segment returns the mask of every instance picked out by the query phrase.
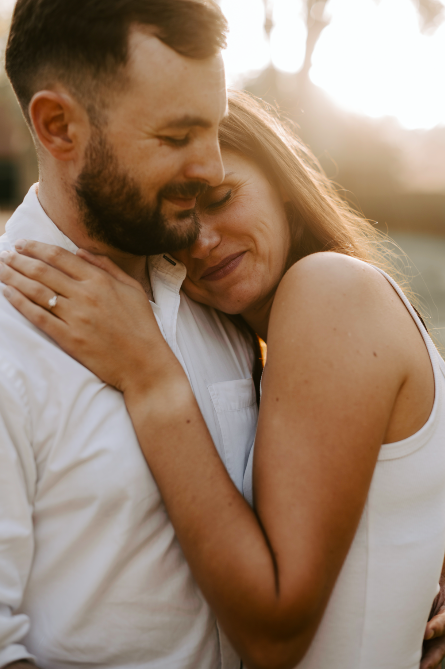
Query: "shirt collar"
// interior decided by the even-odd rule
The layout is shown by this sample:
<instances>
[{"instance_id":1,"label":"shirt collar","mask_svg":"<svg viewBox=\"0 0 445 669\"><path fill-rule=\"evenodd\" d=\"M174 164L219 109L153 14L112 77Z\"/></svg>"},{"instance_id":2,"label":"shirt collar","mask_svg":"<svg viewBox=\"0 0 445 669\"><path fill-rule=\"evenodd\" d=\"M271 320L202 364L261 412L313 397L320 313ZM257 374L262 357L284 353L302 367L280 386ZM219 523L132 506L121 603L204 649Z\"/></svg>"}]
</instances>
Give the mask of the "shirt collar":
<instances>
[{"instance_id":1,"label":"shirt collar","mask_svg":"<svg viewBox=\"0 0 445 669\"><path fill-rule=\"evenodd\" d=\"M57 227L44 211L38 199L36 189L38 184L34 184L28 192L23 202L16 210L6 225L5 231L9 242L13 245L20 239L29 239L59 246L64 248L72 253L76 253L78 247L65 235Z\"/></svg>"},{"instance_id":2,"label":"shirt collar","mask_svg":"<svg viewBox=\"0 0 445 669\"><path fill-rule=\"evenodd\" d=\"M176 260L169 254L162 254L149 257L148 262L149 273L155 302L161 302L161 295L167 288L170 292L178 294L187 273L184 264Z\"/></svg>"}]
</instances>

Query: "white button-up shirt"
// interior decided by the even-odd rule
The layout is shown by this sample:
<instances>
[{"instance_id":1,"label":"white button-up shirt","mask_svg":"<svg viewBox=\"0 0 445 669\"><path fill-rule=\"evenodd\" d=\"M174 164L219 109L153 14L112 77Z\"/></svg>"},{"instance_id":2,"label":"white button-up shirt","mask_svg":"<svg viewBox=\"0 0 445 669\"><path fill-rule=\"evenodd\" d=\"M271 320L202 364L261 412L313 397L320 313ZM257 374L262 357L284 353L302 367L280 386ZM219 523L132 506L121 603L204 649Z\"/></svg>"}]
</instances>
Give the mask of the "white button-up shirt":
<instances>
[{"instance_id":1,"label":"white button-up shirt","mask_svg":"<svg viewBox=\"0 0 445 669\"><path fill-rule=\"evenodd\" d=\"M221 633L186 564L156 485L142 455L121 393L106 385L21 316L0 293L0 666L32 656L43 669L70 669L74 666L125 669L239 669L239 660ZM217 313L188 299L180 290L186 268L168 256L158 256L150 260L150 274L155 301L153 308L164 336L185 369L217 448L239 490L256 429L257 411L251 373L252 354L247 343L232 324ZM33 187L6 227L6 234L0 238L0 250L9 249L21 237L57 244L73 252L77 249L43 212Z\"/></svg>"}]
</instances>

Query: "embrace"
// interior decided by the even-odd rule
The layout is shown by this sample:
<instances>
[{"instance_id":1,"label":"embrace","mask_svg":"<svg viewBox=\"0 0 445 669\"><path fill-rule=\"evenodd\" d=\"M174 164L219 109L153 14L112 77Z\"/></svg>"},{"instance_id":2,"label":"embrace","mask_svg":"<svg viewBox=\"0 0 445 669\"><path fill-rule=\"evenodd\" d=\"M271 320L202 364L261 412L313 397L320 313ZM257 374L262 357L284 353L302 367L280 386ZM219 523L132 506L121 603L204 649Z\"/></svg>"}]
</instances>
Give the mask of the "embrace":
<instances>
[{"instance_id":1,"label":"embrace","mask_svg":"<svg viewBox=\"0 0 445 669\"><path fill-rule=\"evenodd\" d=\"M40 179L11 218L0 241L0 659L0 667L62 669L408 669L436 667L445 654L445 605L440 583L445 550L445 366L420 318L397 283L377 231L344 203L290 125L246 93L227 93L221 56L227 26L215 0L17 0L6 52L6 69L33 136L39 160Z\"/></svg>"}]
</instances>

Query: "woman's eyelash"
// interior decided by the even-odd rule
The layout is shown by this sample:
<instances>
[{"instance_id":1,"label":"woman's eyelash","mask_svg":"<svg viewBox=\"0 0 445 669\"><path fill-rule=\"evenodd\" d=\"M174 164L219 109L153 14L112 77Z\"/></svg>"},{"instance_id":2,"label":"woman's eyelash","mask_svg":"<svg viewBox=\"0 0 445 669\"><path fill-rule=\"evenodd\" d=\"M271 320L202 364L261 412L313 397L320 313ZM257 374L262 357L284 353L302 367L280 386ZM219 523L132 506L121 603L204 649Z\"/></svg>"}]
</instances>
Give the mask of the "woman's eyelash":
<instances>
[{"instance_id":1,"label":"woman's eyelash","mask_svg":"<svg viewBox=\"0 0 445 669\"><path fill-rule=\"evenodd\" d=\"M189 143L190 139L190 135L186 135L184 138L180 138L166 137L165 136L161 138L162 140L167 142L175 146L180 147L186 146Z\"/></svg>"},{"instance_id":2,"label":"woman's eyelash","mask_svg":"<svg viewBox=\"0 0 445 669\"><path fill-rule=\"evenodd\" d=\"M208 204L208 208L212 209L217 208L225 204L230 199L232 194L232 190L230 189L224 196L222 199L215 202Z\"/></svg>"}]
</instances>

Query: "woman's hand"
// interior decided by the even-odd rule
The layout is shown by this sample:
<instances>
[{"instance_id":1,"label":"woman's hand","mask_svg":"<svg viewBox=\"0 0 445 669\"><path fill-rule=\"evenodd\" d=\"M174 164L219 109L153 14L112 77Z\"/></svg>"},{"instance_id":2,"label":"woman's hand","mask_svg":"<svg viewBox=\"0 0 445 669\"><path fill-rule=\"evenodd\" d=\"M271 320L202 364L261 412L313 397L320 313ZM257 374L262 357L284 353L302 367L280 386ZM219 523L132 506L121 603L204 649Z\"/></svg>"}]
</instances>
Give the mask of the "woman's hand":
<instances>
[{"instance_id":1,"label":"woman's hand","mask_svg":"<svg viewBox=\"0 0 445 669\"><path fill-rule=\"evenodd\" d=\"M165 374L166 367L177 362L160 332L147 296L139 283L127 275L106 257L93 255L83 250L75 255L59 247L32 241L22 241L15 246L19 252L2 252L0 259L0 279L7 287L3 293L12 305L32 323L57 342L67 353L97 374L105 382L124 392L129 386L143 390L154 381L158 372Z\"/></svg>"},{"instance_id":2,"label":"woman's hand","mask_svg":"<svg viewBox=\"0 0 445 669\"><path fill-rule=\"evenodd\" d=\"M425 632L422 659L419 669L437 669L441 663L445 656L445 562L444 562L439 584L440 590L434 601L430 614L431 617L427 625Z\"/></svg>"}]
</instances>

